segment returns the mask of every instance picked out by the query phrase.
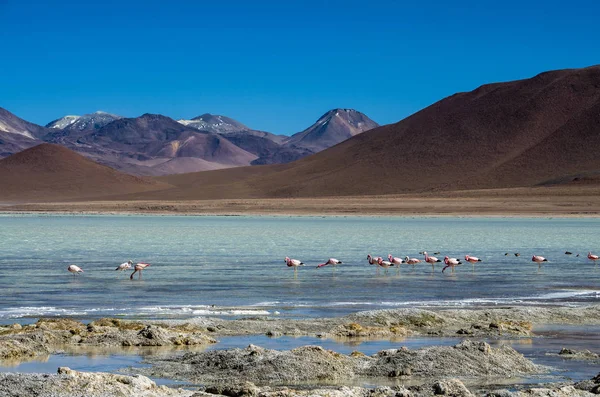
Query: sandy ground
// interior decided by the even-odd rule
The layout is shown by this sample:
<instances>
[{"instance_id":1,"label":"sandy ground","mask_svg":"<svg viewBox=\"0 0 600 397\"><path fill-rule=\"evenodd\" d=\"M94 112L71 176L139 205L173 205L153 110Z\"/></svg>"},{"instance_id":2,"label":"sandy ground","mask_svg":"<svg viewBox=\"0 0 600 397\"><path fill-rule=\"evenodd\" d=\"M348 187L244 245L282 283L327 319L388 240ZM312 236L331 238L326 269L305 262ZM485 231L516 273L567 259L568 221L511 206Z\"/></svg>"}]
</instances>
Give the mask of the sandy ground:
<instances>
[{"instance_id":1,"label":"sandy ground","mask_svg":"<svg viewBox=\"0 0 600 397\"><path fill-rule=\"evenodd\" d=\"M37 203L0 203L0 211L15 212L117 213L232 215L254 214L259 215L401 215L409 216L418 215L491 216L553 216L576 217L600 216L600 187L593 186L520 188L484 190L471 190L448 192L434 192L416 195L412 194L401 195L349 197L273 199L235 199L168 201L92 201Z\"/></svg>"}]
</instances>

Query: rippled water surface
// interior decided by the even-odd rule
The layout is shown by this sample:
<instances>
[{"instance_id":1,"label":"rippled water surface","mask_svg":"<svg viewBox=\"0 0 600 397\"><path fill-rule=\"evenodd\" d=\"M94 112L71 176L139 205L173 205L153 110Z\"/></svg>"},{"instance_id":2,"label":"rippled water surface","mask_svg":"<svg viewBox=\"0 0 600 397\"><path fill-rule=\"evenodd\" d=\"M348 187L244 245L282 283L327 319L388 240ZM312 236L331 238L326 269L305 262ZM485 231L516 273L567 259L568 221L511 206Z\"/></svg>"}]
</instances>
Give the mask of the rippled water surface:
<instances>
[{"instance_id":1,"label":"rippled water surface","mask_svg":"<svg viewBox=\"0 0 600 397\"><path fill-rule=\"evenodd\" d=\"M342 315L360 310L401 307L530 304L576 305L600 302L600 266L585 258L588 251L600 251L600 219L586 219L317 217L240 217L0 215L0 323L33 321L40 316L68 315L84 320L107 316L121 316L129 318L187 318L207 315L305 317ZM378 272L366 262L366 254L423 257L418 253L424 250L459 257L469 254L483 258L483 263L462 265L453 273L423 264ZM140 280L114 270L116 266L129 259L151 263ZM299 269L297 277L284 263L285 256L301 259L307 266ZM336 269L314 267L332 256L345 262ZM531 260L531 254L544 255L550 260L539 269ZM73 262L85 270L84 274L75 277L65 270Z\"/></svg>"}]
</instances>

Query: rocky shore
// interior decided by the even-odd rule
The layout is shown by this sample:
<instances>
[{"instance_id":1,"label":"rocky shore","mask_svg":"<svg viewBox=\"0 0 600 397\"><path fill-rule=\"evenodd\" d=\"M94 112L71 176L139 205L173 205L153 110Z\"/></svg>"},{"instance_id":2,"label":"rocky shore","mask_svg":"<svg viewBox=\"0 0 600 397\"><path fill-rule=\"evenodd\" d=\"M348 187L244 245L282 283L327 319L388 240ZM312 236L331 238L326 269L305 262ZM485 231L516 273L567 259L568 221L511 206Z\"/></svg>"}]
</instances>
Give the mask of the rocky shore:
<instances>
[{"instance_id":1,"label":"rocky shore","mask_svg":"<svg viewBox=\"0 0 600 397\"><path fill-rule=\"evenodd\" d=\"M600 394L600 374L589 380L577 383L568 383L510 391L504 389L494 390L470 390L460 379L452 378L426 382L418 386L404 386L369 388L343 386L326 388L301 389L290 387L275 387L271 386L259 387L252 383L231 380L226 384L202 387L197 390L190 390L160 386L145 376L131 376L102 373L90 373L75 371L65 367L60 367L57 374L24 374L0 373L0 397L97 397L120 396L153 397L271 397L425 397L441 396L466 397L484 396L489 397L593 397Z\"/></svg>"},{"instance_id":2,"label":"rocky shore","mask_svg":"<svg viewBox=\"0 0 600 397\"><path fill-rule=\"evenodd\" d=\"M135 376L79 372L63 368L56 374L0 374L0 396L200 396L220 395L235 396L424 396L438 395L469 396L473 395L506 396L589 396L600 393L600 377L577 384L564 384L518 391L493 391L480 389L475 385L487 383L492 379L520 377L543 373L547 368L536 365L508 346L493 348L479 338L535 337L535 326L546 324L600 324L600 305L577 308L547 307L516 307L465 309L402 309L359 312L345 317L296 320L267 317L226 320L218 318L197 318L186 321L131 321L116 319L102 319L86 323L70 319L42 319L31 325L14 324L0 327L0 363L84 348L124 349L153 347L184 348L183 352L147 358L148 367L126 369ZM273 350L251 345L244 349L201 351L197 349L216 343L219 337L235 335L302 336L349 339L386 339L409 336L457 337L455 346L435 346L412 350L405 348L381 351L369 357L357 351L346 355L315 346L305 346L290 350ZM354 384L351 379L384 379L405 386L370 388L340 386L323 389L323 384ZM189 390L159 387L145 376L182 380L206 386ZM599 361L595 352L564 349L556 354L566 359ZM457 377L469 380L466 387ZM293 388L294 384L305 386Z\"/></svg>"},{"instance_id":3,"label":"rocky shore","mask_svg":"<svg viewBox=\"0 0 600 397\"><path fill-rule=\"evenodd\" d=\"M16 360L39 355L58 352L66 346L94 346L111 347L120 346L124 347L135 346L142 347L155 346L190 346L205 345L216 343L215 339L207 334L206 330L189 324L165 325L160 325L131 321L123 321L116 319L103 319L86 324L70 319L41 319L34 324L24 326L17 324L0 329L0 362L6 360Z\"/></svg>"},{"instance_id":4,"label":"rocky shore","mask_svg":"<svg viewBox=\"0 0 600 397\"><path fill-rule=\"evenodd\" d=\"M145 362L153 364L151 368L136 368L135 372L154 377L178 379L199 383L217 383L229 379L235 379L249 381L263 385L308 382L334 381L338 383L357 377L383 377L407 379L432 379L444 377L493 378L509 378L546 372L545 368L535 365L510 347L491 348L488 343L465 340L453 346L436 346L413 350L405 348L381 351L370 357L358 352L347 355L324 349L318 346L305 346L287 351L271 350L252 345L244 349L218 350L203 352L191 352L166 358L150 359Z\"/></svg>"}]
</instances>

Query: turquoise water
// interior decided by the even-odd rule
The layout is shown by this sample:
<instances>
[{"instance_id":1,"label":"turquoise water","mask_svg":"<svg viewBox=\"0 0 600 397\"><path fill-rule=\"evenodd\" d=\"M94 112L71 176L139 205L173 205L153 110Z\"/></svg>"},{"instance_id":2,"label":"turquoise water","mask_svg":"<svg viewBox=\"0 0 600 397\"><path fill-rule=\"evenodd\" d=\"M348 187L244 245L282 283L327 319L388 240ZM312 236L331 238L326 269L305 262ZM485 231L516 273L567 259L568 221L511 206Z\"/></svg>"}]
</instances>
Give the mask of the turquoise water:
<instances>
[{"instance_id":1,"label":"turquoise water","mask_svg":"<svg viewBox=\"0 0 600 397\"><path fill-rule=\"evenodd\" d=\"M85 321L110 315L130 318L186 318L210 315L228 317L251 316L308 317L343 315L360 310L401 307L537 304L576 305L600 302L600 266L586 259L587 251L600 252L600 219L439 218L331 217L238 217L1 215L0 223L0 323L33 321L42 316L71 316ZM469 254L481 257L484 261L474 266L464 264L451 273L423 264L377 273L376 268L367 264L366 254L420 257L423 250L459 257ZM129 259L152 264L139 279L129 280L129 273L115 272L116 266ZM298 269L297 278L284 262L285 255L302 260L307 266ZM334 271L329 267L314 269L331 256L345 262ZM530 260L532 254L544 255L550 260L540 268ZM84 269L85 274L74 276L65 270L72 262Z\"/></svg>"}]
</instances>

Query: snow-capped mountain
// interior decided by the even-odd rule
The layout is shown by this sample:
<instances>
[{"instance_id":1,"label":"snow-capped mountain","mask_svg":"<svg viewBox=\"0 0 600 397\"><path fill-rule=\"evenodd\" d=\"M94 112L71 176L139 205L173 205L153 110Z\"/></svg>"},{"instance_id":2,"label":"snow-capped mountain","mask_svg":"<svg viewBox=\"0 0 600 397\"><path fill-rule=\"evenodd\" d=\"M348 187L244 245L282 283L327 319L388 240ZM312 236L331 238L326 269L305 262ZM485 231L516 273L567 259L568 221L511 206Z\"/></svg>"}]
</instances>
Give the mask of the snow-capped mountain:
<instances>
[{"instance_id":1,"label":"snow-capped mountain","mask_svg":"<svg viewBox=\"0 0 600 397\"><path fill-rule=\"evenodd\" d=\"M215 133L229 133L250 130L247 126L235 120L225 116L219 115L214 115L207 113L189 120L182 119L177 121L186 126L200 130Z\"/></svg>"},{"instance_id":2,"label":"snow-capped mountain","mask_svg":"<svg viewBox=\"0 0 600 397\"><path fill-rule=\"evenodd\" d=\"M68 126L74 123L81 118L81 116L75 115L68 115L61 118L52 121L45 126L46 128L57 129L63 129Z\"/></svg>"},{"instance_id":3,"label":"snow-capped mountain","mask_svg":"<svg viewBox=\"0 0 600 397\"><path fill-rule=\"evenodd\" d=\"M136 118L128 118L100 111L81 116L70 115L54 120L43 127L23 120L0 107L0 159L43 142L59 144L101 163L129 173L141 175L155 175L196 171L256 164L287 163L312 154L336 144L349 137L377 125L362 114L353 110L335 109L327 113L308 129L290 137L252 129L229 117L207 113L189 120L176 121L165 116L154 114L146 114Z\"/></svg>"},{"instance_id":4,"label":"snow-capped mountain","mask_svg":"<svg viewBox=\"0 0 600 397\"><path fill-rule=\"evenodd\" d=\"M96 111L96 112L80 116L74 121L62 128L67 130L76 131L89 131L101 128L113 121L117 120L122 118L122 116L116 115L101 111Z\"/></svg>"}]
</instances>

